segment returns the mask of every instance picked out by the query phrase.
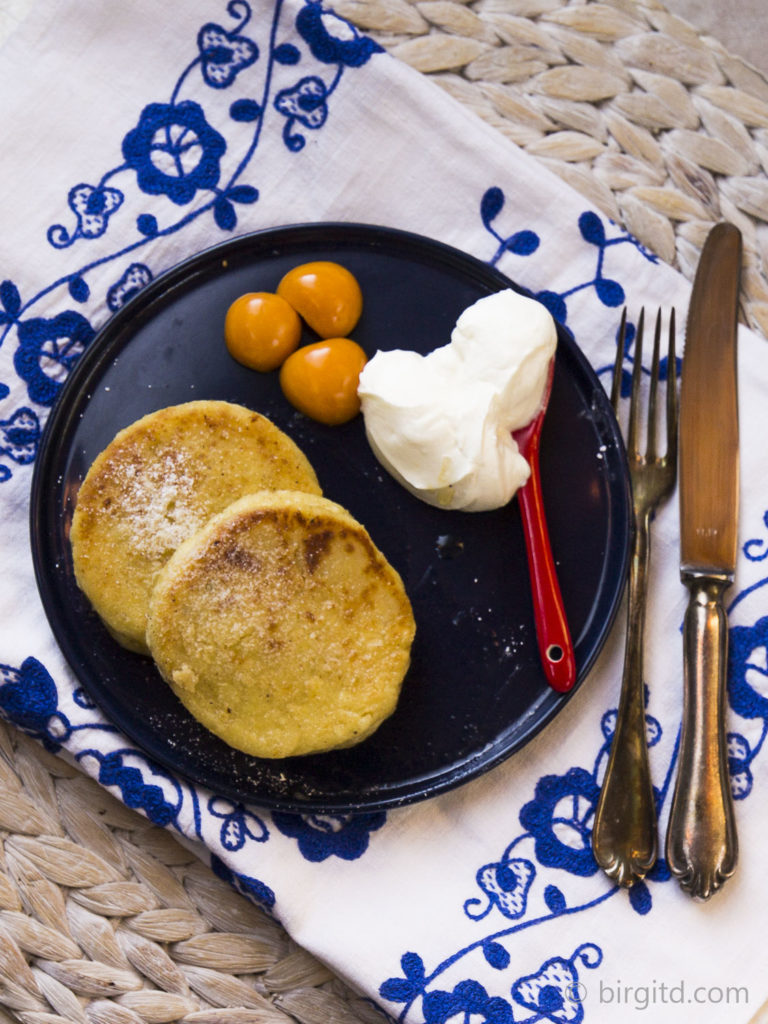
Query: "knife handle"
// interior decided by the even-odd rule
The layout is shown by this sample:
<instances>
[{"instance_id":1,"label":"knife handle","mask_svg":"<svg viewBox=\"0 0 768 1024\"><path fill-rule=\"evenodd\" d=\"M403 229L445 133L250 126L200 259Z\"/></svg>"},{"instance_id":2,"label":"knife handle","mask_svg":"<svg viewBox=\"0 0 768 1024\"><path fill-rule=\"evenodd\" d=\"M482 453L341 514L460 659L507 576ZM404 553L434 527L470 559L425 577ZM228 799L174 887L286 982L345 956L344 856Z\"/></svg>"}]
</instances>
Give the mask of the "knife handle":
<instances>
[{"instance_id":1,"label":"knife handle","mask_svg":"<svg viewBox=\"0 0 768 1024\"><path fill-rule=\"evenodd\" d=\"M694 898L707 899L734 873L738 854L738 844L728 768L725 721L728 626L723 596L731 582L730 578L684 572L681 578L691 592L683 626L684 698L678 771L666 839L666 856L669 867L680 883Z\"/></svg>"}]
</instances>

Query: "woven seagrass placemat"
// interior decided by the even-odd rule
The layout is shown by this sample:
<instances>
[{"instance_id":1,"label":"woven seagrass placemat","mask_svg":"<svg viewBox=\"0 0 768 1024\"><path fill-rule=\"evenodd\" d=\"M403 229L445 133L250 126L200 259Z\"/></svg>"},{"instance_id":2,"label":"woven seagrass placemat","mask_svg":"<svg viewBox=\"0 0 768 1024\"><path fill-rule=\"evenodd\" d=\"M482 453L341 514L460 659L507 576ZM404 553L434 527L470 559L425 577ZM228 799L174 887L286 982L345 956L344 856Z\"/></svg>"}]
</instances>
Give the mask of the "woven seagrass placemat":
<instances>
[{"instance_id":1,"label":"woven seagrass placemat","mask_svg":"<svg viewBox=\"0 0 768 1024\"><path fill-rule=\"evenodd\" d=\"M742 317L755 330L768 335L768 80L755 69L671 15L655 0L608 0L602 4L555 0L422 0L335 0L334 7L397 56L421 71L551 169L690 279L711 223L725 217L743 231ZM152 826L62 759L47 752L14 729L0 724L0 1022L122 1024L181 1021L185 1024L366 1024L383 1020L379 1011L352 993L313 957L295 945L276 922L221 882L169 833ZM768 1020L759 1010L754 1024Z\"/></svg>"},{"instance_id":2,"label":"woven seagrass placemat","mask_svg":"<svg viewBox=\"0 0 768 1024\"><path fill-rule=\"evenodd\" d=\"M742 315L746 323L765 337L768 331L768 78L666 10L657 0L478 0L464 4L455 0L336 0L334 9L370 34L390 52L423 73L569 183L611 219L625 227L658 256L692 279L704 238L715 221L726 218L743 230L745 255L742 283Z\"/></svg>"}]
</instances>

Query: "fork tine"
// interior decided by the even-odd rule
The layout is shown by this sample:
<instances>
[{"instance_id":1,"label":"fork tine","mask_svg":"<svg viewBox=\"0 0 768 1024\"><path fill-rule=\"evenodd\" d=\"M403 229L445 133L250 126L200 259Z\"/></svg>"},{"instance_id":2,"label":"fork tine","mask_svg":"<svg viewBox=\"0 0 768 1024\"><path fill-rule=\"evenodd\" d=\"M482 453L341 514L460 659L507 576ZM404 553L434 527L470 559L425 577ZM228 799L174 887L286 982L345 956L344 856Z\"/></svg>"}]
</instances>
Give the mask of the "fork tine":
<instances>
[{"instance_id":1,"label":"fork tine","mask_svg":"<svg viewBox=\"0 0 768 1024\"><path fill-rule=\"evenodd\" d=\"M654 335L654 342L650 375L650 385L648 405L647 450L646 455L647 459L655 459L657 455L657 432L656 413L660 363L661 309L657 314Z\"/></svg>"},{"instance_id":2,"label":"fork tine","mask_svg":"<svg viewBox=\"0 0 768 1024\"><path fill-rule=\"evenodd\" d=\"M676 327L675 310L673 306L670 315L668 356L667 361L667 458L674 466L676 461L677 449L677 412L678 406L676 381L677 374L675 344L676 340Z\"/></svg>"},{"instance_id":3,"label":"fork tine","mask_svg":"<svg viewBox=\"0 0 768 1024\"><path fill-rule=\"evenodd\" d=\"M627 311L625 306L622 315L618 334L616 356L614 364L611 393L611 402L615 413L618 415L621 395L621 386L623 371L623 366L625 351L625 346Z\"/></svg>"},{"instance_id":4,"label":"fork tine","mask_svg":"<svg viewBox=\"0 0 768 1024\"><path fill-rule=\"evenodd\" d=\"M642 368L642 347L644 328L644 308L641 308L636 331L635 342L634 361L632 377L632 387L627 438L627 448L630 454L634 456L638 453L637 437L638 431L638 412L640 385Z\"/></svg>"}]
</instances>

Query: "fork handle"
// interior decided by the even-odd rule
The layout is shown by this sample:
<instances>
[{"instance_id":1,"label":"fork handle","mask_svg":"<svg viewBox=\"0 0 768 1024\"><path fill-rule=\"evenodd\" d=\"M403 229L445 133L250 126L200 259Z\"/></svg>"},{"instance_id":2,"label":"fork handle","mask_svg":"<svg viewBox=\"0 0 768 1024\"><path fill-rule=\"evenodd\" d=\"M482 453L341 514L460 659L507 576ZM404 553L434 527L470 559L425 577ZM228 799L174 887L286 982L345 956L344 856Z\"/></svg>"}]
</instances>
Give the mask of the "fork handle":
<instances>
[{"instance_id":1,"label":"fork handle","mask_svg":"<svg viewBox=\"0 0 768 1024\"><path fill-rule=\"evenodd\" d=\"M683 625L684 703L678 771L666 841L666 856L671 871L694 898L708 899L735 870L738 853L738 843L728 769L725 720L728 630L723 596L731 581L729 577L684 573L683 579L691 594Z\"/></svg>"},{"instance_id":2,"label":"fork handle","mask_svg":"<svg viewBox=\"0 0 768 1024\"><path fill-rule=\"evenodd\" d=\"M592 836L593 853L601 868L620 885L627 887L642 879L655 862L657 854L657 820L648 753L643 675L643 642L650 542L649 533L649 514L637 516L629 580L627 608L627 630L621 693L611 750L595 815Z\"/></svg>"}]
</instances>

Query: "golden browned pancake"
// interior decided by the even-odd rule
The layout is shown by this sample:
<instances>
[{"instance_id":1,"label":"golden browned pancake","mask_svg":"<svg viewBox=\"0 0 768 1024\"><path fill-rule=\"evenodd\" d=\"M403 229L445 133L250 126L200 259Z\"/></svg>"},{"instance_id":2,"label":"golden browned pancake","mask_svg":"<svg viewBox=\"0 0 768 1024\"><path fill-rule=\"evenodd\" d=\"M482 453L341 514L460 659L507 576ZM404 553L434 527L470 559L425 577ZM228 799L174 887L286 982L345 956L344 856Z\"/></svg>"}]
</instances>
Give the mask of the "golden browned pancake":
<instances>
[{"instance_id":1,"label":"golden browned pancake","mask_svg":"<svg viewBox=\"0 0 768 1024\"><path fill-rule=\"evenodd\" d=\"M293 441L266 418L239 405L221 401L196 401L158 410L124 428L94 461L79 491L70 536L76 580L114 637L126 648L148 654L145 638L147 607L156 575L179 544L237 498L264 488L288 488L320 494L320 488L312 467Z\"/></svg>"},{"instance_id":2,"label":"golden browned pancake","mask_svg":"<svg viewBox=\"0 0 768 1024\"><path fill-rule=\"evenodd\" d=\"M252 494L233 504L180 546L159 574L151 599L146 640L162 675L195 718L231 746L260 757L273 758L312 753L355 744L370 735L395 708L408 665L415 628L411 607L399 575L376 547L365 529L344 508L322 497L290 491Z\"/></svg>"}]
</instances>

